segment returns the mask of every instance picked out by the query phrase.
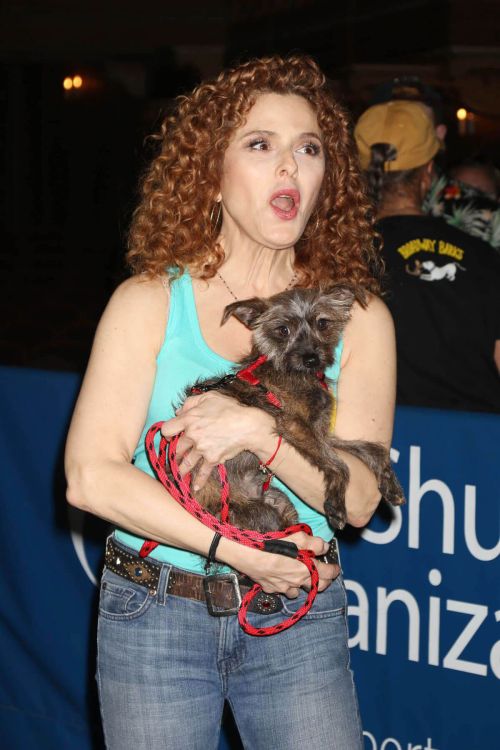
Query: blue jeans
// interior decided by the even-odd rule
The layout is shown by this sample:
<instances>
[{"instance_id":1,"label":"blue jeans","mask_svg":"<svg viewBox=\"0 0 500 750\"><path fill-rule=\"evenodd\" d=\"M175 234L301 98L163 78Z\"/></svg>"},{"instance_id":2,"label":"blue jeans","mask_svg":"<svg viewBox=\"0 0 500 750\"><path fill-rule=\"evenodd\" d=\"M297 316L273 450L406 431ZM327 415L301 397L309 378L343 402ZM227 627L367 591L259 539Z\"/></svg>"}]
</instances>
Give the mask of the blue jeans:
<instances>
[{"instance_id":1,"label":"blue jeans","mask_svg":"<svg viewBox=\"0 0 500 750\"><path fill-rule=\"evenodd\" d=\"M290 629L270 637L251 637L242 631L235 615L219 618L209 616L205 603L165 594L171 566L164 564L157 595L152 596L146 588L124 579L107 569L103 573L99 610L97 675L106 746L110 750L217 750L224 700L230 704L244 747L253 750L358 750L364 747L355 689L349 663L347 637L345 589L340 575L326 591L319 594L310 612ZM249 621L258 626L276 624L298 608L306 597L302 592L297 600L284 599L285 609L272 615L249 613Z\"/></svg>"}]
</instances>

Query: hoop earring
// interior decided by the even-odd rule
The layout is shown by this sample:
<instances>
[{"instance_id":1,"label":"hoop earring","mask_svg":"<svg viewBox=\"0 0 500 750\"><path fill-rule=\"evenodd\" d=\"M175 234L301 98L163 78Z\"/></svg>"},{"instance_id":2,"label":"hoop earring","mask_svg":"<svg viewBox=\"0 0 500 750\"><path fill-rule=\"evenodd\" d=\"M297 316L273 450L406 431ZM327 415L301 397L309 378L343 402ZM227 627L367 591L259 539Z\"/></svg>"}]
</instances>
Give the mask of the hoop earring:
<instances>
[{"instance_id":1,"label":"hoop earring","mask_svg":"<svg viewBox=\"0 0 500 750\"><path fill-rule=\"evenodd\" d=\"M221 202L217 201L212 208L210 214L210 221L212 229L214 232L218 229L222 213L222 209ZM214 219L214 217L216 210L217 213Z\"/></svg>"}]
</instances>

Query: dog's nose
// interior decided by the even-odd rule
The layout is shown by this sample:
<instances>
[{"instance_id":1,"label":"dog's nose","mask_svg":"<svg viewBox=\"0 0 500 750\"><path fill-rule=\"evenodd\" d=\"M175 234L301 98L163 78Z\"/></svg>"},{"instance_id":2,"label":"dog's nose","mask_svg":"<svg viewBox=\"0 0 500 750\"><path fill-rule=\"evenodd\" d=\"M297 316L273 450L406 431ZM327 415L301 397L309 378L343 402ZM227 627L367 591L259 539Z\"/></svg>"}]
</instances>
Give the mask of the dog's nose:
<instances>
[{"instance_id":1,"label":"dog's nose","mask_svg":"<svg viewBox=\"0 0 500 750\"><path fill-rule=\"evenodd\" d=\"M317 354L313 352L310 352L303 355L303 362L306 367L310 369L318 368L320 362L319 358Z\"/></svg>"}]
</instances>

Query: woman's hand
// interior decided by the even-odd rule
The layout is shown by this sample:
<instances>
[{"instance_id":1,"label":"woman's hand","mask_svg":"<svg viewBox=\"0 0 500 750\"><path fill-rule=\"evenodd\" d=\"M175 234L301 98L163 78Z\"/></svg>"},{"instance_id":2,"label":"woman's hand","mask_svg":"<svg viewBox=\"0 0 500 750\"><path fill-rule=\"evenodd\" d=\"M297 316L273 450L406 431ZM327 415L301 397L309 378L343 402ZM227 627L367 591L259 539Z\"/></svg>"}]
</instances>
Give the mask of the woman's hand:
<instances>
[{"instance_id":1,"label":"woman's hand","mask_svg":"<svg viewBox=\"0 0 500 750\"><path fill-rule=\"evenodd\" d=\"M268 414L260 409L242 405L232 398L214 391L189 397L178 411L175 417L163 423L161 433L168 438L183 432L177 447L177 455L180 471L183 476L194 469L199 463L193 490L199 490L205 483L214 467L235 456L243 450L252 450L264 436L274 434L275 420Z\"/></svg>"},{"instance_id":2,"label":"woman's hand","mask_svg":"<svg viewBox=\"0 0 500 750\"><path fill-rule=\"evenodd\" d=\"M304 564L292 558L282 555L249 548L239 544L237 552L237 559L229 559L225 554L225 559L230 565L256 582L260 584L266 593L280 593L289 598L297 598L300 589L310 590L310 573ZM326 554L329 544L319 537L311 536L302 531L286 537L286 541L294 542L299 549L308 549L313 551L317 557ZM340 566L317 561L316 565L319 573L319 591L324 591L340 573ZM219 543L219 549L223 551L224 539Z\"/></svg>"}]
</instances>

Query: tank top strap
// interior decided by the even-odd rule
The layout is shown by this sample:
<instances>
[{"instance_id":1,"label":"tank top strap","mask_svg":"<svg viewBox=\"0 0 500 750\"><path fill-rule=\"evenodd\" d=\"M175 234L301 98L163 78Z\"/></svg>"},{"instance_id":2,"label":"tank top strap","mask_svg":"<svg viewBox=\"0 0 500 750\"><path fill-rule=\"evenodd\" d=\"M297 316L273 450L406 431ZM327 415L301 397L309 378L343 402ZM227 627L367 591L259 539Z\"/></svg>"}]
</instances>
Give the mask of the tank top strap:
<instances>
[{"instance_id":1,"label":"tank top strap","mask_svg":"<svg viewBox=\"0 0 500 750\"><path fill-rule=\"evenodd\" d=\"M159 353L160 359L169 354L177 359L179 368L187 360L194 364L193 355L193 346L196 353L195 361L198 365L212 369L216 367L216 372L223 374L233 367L235 363L225 359L209 347L203 336L197 312L191 276L187 272L170 282L170 306L164 342ZM197 376L201 376L204 372L200 372Z\"/></svg>"},{"instance_id":2,"label":"tank top strap","mask_svg":"<svg viewBox=\"0 0 500 750\"><path fill-rule=\"evenodd\" d=\"M171 337L186 336L188 341L193 334L196 338L199 333L199 327L193 293L191 280L189 275L186 271L183 275L170 281L169 287L170 291L170 300L167 327L164 343L162 348L166 346Z\"/></svg>"}]
</instances>

